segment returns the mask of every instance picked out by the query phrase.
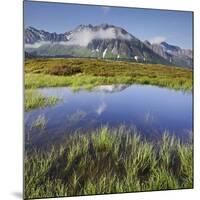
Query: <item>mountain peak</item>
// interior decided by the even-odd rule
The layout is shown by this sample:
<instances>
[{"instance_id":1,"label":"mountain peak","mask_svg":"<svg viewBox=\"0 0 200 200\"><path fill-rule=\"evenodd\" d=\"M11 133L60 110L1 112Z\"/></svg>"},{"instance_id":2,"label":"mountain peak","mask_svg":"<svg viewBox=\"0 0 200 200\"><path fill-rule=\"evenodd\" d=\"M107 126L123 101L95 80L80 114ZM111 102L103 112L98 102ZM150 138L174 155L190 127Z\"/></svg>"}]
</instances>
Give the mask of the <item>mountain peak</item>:
<instances>
[{"instance_id":1,"label":"mountain peak","mask_svg":"<svg viewBox=\"0 0 200 200\"><path fill-rule=\"evenodd\" d=\"M39 30L31 26L27 27L25 30L25 48L28 53L35 53L35 55L44 56L58 56L87 57L113 58L118 59L132 59L136 61L147 62L159 63L166 64L171 64L187 66L192 66L192 51L187 51L176 46L171 45L164 41L159 44L154 44L148 41L147 40L143 42L136 38L130 33L121 27L105 23L97 25L88 24L88 25L81 24L71 31L59 34L57 33L51 33L44 30Z\"/></svg>"},{"instance_id":2,"label":"mountain peak","mask_svg":"<svg viewBox=\"0 0 200 200\"><path fill-rule=\"evenodd\" d=\"M116 26L105 23L103 23L98 26L104 29L111 28L112 26L112 28Z\"/></svg>"},{"instance_id":3,"label":"mountain peak","mask_svg":"<svg viewBox=\"0 0 200 200\"><path fill-rule=\"evenodd\" d=\"M171 51L179 51L181 48L180 47L169 44L168 43L164 41L163 43L162 41L160 45L167 49Z\"/></svg>"},{"instance_id":4,"label":"mountain peak","mask_svg":"<svg viewBox=\"0 0 200 200\"><path fill-rule=\"evenodd\" d=\"M27 26L26 29L37 29L35 27L31 26Z\"/></svg>"},{"instance_id":5,"label":"mountain peak","mask_svg":"<svg viewBox=\"0 0 200 200\"><path fill-rule=\"evenodd\" d=\"M29 27L25 28L25 30L28 30L39 31L39 30L32 26L27 26Z\"/></svg>"},{"instance_id":6,"label":"mountain peak","mask_svg":"<svg viewBox=\"0 0 200 200\"><path fill-rule=\"evenodd\" d=\"M152 45L151 44L147 39L146 41L145 39L144 44L148 45Z\"/></svg>"}]
</instances>

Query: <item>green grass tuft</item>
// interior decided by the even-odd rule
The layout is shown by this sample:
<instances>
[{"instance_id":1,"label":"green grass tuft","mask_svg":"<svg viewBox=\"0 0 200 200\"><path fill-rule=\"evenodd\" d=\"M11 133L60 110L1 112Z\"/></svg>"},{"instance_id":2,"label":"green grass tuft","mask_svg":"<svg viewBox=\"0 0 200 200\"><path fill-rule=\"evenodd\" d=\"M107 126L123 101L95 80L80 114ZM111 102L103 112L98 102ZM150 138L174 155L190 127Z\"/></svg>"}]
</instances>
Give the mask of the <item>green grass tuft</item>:
<instances>
[{"instance_id":1,"label":"green grass tuft","mask_svg":"<svg viewBox=\"0 0 200 200\"><path fill-rule=\"evenodd\" d=\"M54 97L46 97L41 94L35 90L31 89L27 89L29 90L25 90L25 111L30 111L28 110L34 109L39 107L43 107L47 106L54 105L58 102L58 98Z\"/></svg>"},{"instance_id":2,"label":"green grass tuft","mask_svg":"<svg viewBox=\"0 0 200 200\"><path fill-rule=\"evenodd\" d=\"M43 129L46 127L47 121L44 115L40 115L35 119L37 120L33 121L31 128L32 130L32 128Z\"/></svg>"},{"instance_id":3,"label":"green grass tuft","mask_svg":"<svg viewBox=\"0 0 200 200\"><path fill-rule=\"evenodd\" d=\"M95 131L83 134L77 133L71 136L67 136L66 141L59 147L52 146L51 150L47 152L37 150L26 153L25 160L25 198L32 198L83 195L129 192L172 189L189 188L193 188L192 140L187 143L183 143L177 138L166 133L163 138L156 142L151 142L143 139L138 135L136 130L128 130L123 127L112 129L105 127L100 128Z\"/></svg>"}]
</instances>

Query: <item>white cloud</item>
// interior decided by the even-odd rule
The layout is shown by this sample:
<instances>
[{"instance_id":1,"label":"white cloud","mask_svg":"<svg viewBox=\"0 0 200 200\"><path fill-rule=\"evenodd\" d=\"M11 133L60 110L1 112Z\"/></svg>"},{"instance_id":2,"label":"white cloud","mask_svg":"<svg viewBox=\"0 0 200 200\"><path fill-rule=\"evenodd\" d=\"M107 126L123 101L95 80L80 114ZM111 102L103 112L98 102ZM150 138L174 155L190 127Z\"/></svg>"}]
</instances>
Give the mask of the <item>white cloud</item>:
<instances>
[{"instance_id":1,"label":"white cloud","mask_svg":"<svg viewBox=\"0 0 200 200\"><path fill-rule=\"evenodd\" d=\"M100 115L106 110L107 104L106 106L105 102L102 102L96 110L96 112L99 116Z\"/></svg>"},{"instance_id":2,"label":"white cloud","mask_svg":"<svg viewBox=\"0 0 200 200\"><path fill-rule=\"evenodd\" d=\"M86 46L94 39L117 39L115 38L129 40L131 39L131 36L128 34L123 34L120 32L116 32L114 28L111 27L105 30L101 28L100 30L96 31L91 31L90 29L82 30L84 31L74 33L70 40L71 41L66 42L66 44L71 45L75 45Z\"/></svg>"},{"instance_id":3,"label":"white cloud","mask_svg":"<svg viewBox=\"0 0 200 200\"><path fill-rule=\"evenodd\" d=\"M165 41L166 41L166 37L161 36L157 36L155 37L150 39L149 42L152 44L159 44Z\"/></svg>"},{"instance_id":4,"label":"white cloud","mask_svg":"<svg viewBox=\"0 0 200 200\"><path fill-rule=\"evenodd\" d=\"M39 41L41 42L37 42L33 44L25 44L25 48L38 48L43 45L48 45L53 44L51 42L47 41Z\"/></svg>"},{"instance_id":5,"label":"white cloud","mask_svg":"<svg viewBox=\"0 0 200 200\"><path fill-rule=\"evenodd\" d=\"M100 8L102 9L104 14L106 14L110 11L110 7L109 7L104 6Z\"/></svg>"},{"instance_id":6,"label":"white cloud","mask_svg":"<svg viewBox=\"0 0 200 200\"><path fill-rule=\"evenodd\" d=\"M129 40L133 37L129 34L122 34L121 31L116 31L115 28L111 27L110 28L104 29L102 28L97 31L93 31L90 29L86 29L79 31L75 32L70 36L70 40L69 41L57 42L51 43L53 42L48 42L42 41L37 43L31 44L27 44L26 43L25 48L38 48L43 45L48 44L52 44L52 45L56 44L67 45L73 45L86 46L94 39L120 39Z\"/></svg>"}]
</instances>

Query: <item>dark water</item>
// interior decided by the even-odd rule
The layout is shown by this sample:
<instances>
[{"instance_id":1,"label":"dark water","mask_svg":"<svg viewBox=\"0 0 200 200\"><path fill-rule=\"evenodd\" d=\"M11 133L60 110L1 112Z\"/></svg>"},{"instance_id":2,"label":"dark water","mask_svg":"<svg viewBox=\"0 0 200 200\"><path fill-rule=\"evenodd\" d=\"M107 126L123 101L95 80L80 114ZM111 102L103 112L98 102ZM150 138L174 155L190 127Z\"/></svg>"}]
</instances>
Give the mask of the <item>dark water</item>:
<instances>
[{"instance_id":1,"label":"dark water","mask_svg":"<svg viewBox=\"0 0 200 200\"><path fill-rule=\"evenodd\" d=\"M152 86L130 85L112 85L108 86L100 86L90 91L82 90L74 92L69 88L64 87L60 88L47 88L37 90L46 96L55 96L62 99L57 105L40 109L36 109L25 113L25 124L26 140L30 140L34 143L41 144L49 142L51 143L61 138L66 134L70 134L75 130L81 129L82 131L89 130L106 125L110 127L116 127L122 124L131 128L135 126L139 131L142 134L147 137L156 138L162 135L165 130L181 138L185 138L191 134L192 128L192 93L188 92L178 91ZM45 128L31 128L32 124L37 120L38 116L45 119Z\"/></svg>"}]
</instances>

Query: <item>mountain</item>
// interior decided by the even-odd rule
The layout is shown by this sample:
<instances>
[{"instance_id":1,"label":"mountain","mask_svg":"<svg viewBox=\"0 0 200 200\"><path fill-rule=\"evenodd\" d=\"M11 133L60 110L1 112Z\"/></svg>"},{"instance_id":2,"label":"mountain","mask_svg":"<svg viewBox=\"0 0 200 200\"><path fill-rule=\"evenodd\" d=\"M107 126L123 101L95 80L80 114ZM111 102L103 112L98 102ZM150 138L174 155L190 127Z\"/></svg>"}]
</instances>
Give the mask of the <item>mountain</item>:
<instances>
[{"instance_id":1,"label":"mountain","mask_svg":"<svg viewBox=\"0 0 200 200\"><path fill-rule=\"evenodd\" d=\"M193 65L193 54L192 50L188 49L181 49L181 48L177 46L171 45L165 42L162 42L158 44L151 44L148 40L144 41L144 44L151 49L157 54L159 55L170 62L171 63L177 66L189 67L190 69Z\"/></svg>"},{"instance_id":2,"label":"mountain","mask_svg":"<svg viewBox=\"0 0 200 200\"><path fill-rule=\"evenodd\" d=\"M60 57L80 57L103 58L123 60L132 60L140 62L157 63L171 65L175 64L180 65L184 64L184 66L188 67L190 63L192 52L180 49L176 50L172 48L176 46L165 44L155 46L147 41L143 42L141 41L125 30L123 28L112 25L107 24L103 24L96 26L90 25L80 25L71 31L59 34L55 33L50 33L46 31L37 29L33 27L26 27L24 34L25 46L25 50L29 56L31 53L35 56ZM173 54L170 54L167 49L173 51ZM183 58L184 62L181 62ZM191 56L188 57L189 53ZM188 61L186 62L186 58Z\"/></svg>"},{"instance_id":3,"label":"mountain","mask_svg":"<svg viewBox=\"0 0 200 200\"><path fill-rule=\"evenodd\" d=\"M119 92L124 90L130 86L126 84L119 84L115 85L105 85L97 86L93 89L98 92L111 93Z\"/></svg>"},{"instance_id":4,"label":"mountain","mask_svg":"<svg viewBox=\"0 0 200 200\"><path fill-rule=\"evenodd\" d=\"M37 30L37 29L33 27L29 27L25 29L25 44L34 44L40 42L56 42L65 41L69 40L67 38L67 34L63 34L51 33L41 30Z\"/></svg>"}]
</instances>

